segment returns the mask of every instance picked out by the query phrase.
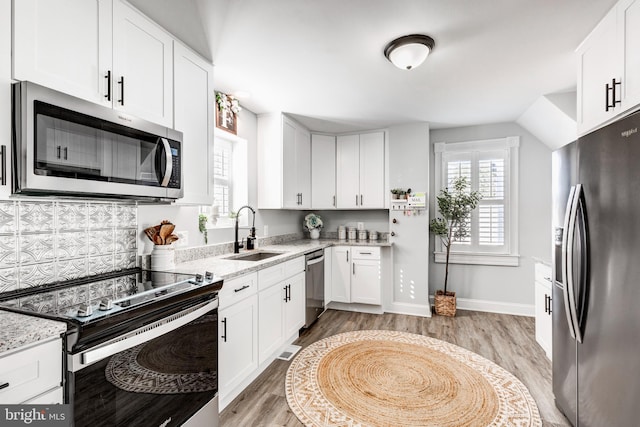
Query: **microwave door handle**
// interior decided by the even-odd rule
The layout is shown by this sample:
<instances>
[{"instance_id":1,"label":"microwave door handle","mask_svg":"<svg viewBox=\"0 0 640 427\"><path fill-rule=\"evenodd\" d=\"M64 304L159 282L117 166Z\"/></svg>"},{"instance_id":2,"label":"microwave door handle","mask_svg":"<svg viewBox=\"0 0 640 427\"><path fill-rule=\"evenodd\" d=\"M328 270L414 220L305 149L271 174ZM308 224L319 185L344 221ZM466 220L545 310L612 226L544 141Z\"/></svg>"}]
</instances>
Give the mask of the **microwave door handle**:
<instances>
[{"instance_id":1,"label":"microwave door handle","mask_svg":"<svg viewBox=\"0 0 640 427\"><path fill-rule=\"evenodd\" d=\"M570 274L569 269L568 256L570 251L569 246L569 232L570 220L572 216L573 203L575 195L575 186L572 186L569 193L563 227L562 243L561 262L561 269L563 288L563 300L565 308L565 312L570 333L572 338L575 339L574 326L573 320L571 314L568 290L569 286L569 278Z\"/></svg>"},{"instance_id":2,"label":"microwave door handle","mask_svg":"<svg viewBox=\"0 0 640 427\"><path fill-rule=\"evenodd\" d=\"M160 186L167 187L169 183L172 173L172 165L173 165L171 153L171 148L169 143L166 138L160 138L165 157L165 167L164 174L160 182Z\"/></svg>"}]
</instances>

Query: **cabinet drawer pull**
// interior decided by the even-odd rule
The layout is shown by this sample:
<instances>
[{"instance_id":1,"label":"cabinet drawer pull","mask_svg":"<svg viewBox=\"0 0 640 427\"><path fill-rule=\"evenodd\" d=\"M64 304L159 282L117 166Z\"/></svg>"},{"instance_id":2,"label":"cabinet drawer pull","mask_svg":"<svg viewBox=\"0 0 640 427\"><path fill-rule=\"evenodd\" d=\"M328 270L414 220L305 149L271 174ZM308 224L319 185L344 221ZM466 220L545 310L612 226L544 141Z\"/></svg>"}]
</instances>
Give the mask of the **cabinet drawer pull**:
<instances>
[{"instance_id":1,"label":"cabinet drawer pull","mask_svg":"<svg viewBox=\"0 0 640 427\"><path fill-rule=\"evenodd\" d=\"M124 106L124 87L125 85L124 80L124 76L121 76L121 78L118 82L119 85L121 85L121 98L118 102L123 106Z\"/></svg>"},{"instance_id":2,"label":"cabinet drawer pull","mask_svg":"<svg viewBox=\"0 0 640 427\"><path fill-rule=\"evenodd\" d=\"M111 70L108 70L105 79L107 79L107 93L104 97L108 100L106 101L111 101Z\"/></svg>"},{"instance_id":3,"label":"cabinet drawer pull","mask_svg":"<svg viewBox=\"0 0 640 427\"><path fill-rule=\"evenodd\" d=\"M372 255L372 252L360 252L360 254L365 255Z\"/></svg>"},{"instance_id":4,"label":"cabinet drawer pull","mask_svg":"<svg viewBox=\"0 0 640 427\"><path fill-rule=\"evenodd\" d=\"M10 384L7 381L6 383L0 384L0 389L8 388Z\"/></svg>"},{"instance_id":5,"label":"cabinet drawer pull","mask_svg":"<svg viewBox=\"0 0 640 427\"><path fill-rule=\"evenodd\" d=\"M235 289L234 288L234 292L236 292L236 293L241 291L250 287L249 285L245 285L239 288Z\"/></svg>"},{"instance_id":6,"label":"cabinet drawer pull","mask_svg":"<svg viewBox=\"0 0 640 427\"><path fill-rule=\"evenodd\" d=\"M0 179L0 185L5 186L6 184L6 157L7 153L5 145L1 145L0 148L0 159L1 163L0 168L1 168Z\"/></svg>"}]
</instances>

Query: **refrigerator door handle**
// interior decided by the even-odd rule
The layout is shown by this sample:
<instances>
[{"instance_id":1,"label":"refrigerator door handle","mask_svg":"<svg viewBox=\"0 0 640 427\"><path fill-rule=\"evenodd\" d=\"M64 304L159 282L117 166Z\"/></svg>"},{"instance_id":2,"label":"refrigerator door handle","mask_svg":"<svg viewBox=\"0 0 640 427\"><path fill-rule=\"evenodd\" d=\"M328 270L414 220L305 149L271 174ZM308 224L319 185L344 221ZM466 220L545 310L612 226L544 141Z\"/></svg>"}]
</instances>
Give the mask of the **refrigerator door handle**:
<instances>
[{"instance_id":1,"label":"refrigerator door handle","mask_svg":"<svg viewBox=\"0 0 640 427\"><path fill-rule=\"evenodd\" d=\"M569 278L571 275L569 271L568 254L570 245L569 244L569 232L570 222L573 212L573 203L575 196L575 186L572 186L569 193L564 221L562 241L561 258L561 268L563 288L563 300L565 308L565 312L570 333L572 338L575 339L574 324L570 308L568 289L570 287Z\"/></svg>"},{"instance_id":2,"label":"refrigerator door handle","mask_svg":"<svg viewBox=\"0 0 640 427\"><path fill-rule=\"evenodd\" d=\"M582 336L580 330L576 307L576 298L574 288L573 262L574 252L573 243L575 239L576 227L578 215L578 210L583 207L581 203L581 198L583 190L581 184L576 184L572 202L571 215L569 221L569 225L567 251L567 281L565 288L568 294L569 309L573 327L572 326L573 332L572 336L579 342L582 343Z\"/></svg>"}]
</instances>

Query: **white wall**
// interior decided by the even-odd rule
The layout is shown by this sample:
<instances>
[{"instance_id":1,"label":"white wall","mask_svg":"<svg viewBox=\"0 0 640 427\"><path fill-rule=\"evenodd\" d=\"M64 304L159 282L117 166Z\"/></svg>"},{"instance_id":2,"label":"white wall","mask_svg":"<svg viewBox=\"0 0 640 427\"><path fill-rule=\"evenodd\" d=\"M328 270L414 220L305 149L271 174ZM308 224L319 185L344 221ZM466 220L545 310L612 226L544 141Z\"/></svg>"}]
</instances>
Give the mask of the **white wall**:
<instances>
[{"instance_id":1,"label":"white wall","mask_svg":"<svg viewBox=\"0 0 640 427\"><path fill-rule=\"evenodd\" d=\"M198 228L198 206L157 205L141 205L138 210L139 244L139 253L149 253L153 247L142 231L147 227L158 224L164 219L169 220L176 225L176 231L187 231L189 235L188 247L204 245L204 237ZM247 140L248 161L248 205L257 206L257 116L252 112L243 108L238 119L238 136ZM268 235L272 236L302 231L302 220L304 213L297 211L271 210L258 210L255 221L258 237L264 237L264 225L268 225ZM229 228L208 230L208 245L233 241L234 237L234 228ZM239 237L245 237L249 230L245 227L240 230ZM251 223L251 215L247 210L243 210L244 215L249 214L249 223Z\"/></svg>"},{"instance_id":2,"label":"white wall","mask_svg":"<svg viewBox=\"0 0 640 427\"><path fill-rule=\"evenodd\" d=\"M433 144L439 142L456 142L500 138L510 136L520 136L519 161L519 241L520 265L516 267L482 266L450 264L449 289L457 292L457 298L493 301L509 306L534 305L534 257L550 262L551 236L551 150L516 123L499 124L432 130L429 138L432 145L430 159L432 171L434 161ZM432 234L430 241L430 269L429 277L431 290L441 289L444 276L444 264L437 264L433 262L434 239ZM436 213L434 181L432 176L430 194L430 210ZM532 307L519 307L525 311Z\"/></svg>"}]
</instances>

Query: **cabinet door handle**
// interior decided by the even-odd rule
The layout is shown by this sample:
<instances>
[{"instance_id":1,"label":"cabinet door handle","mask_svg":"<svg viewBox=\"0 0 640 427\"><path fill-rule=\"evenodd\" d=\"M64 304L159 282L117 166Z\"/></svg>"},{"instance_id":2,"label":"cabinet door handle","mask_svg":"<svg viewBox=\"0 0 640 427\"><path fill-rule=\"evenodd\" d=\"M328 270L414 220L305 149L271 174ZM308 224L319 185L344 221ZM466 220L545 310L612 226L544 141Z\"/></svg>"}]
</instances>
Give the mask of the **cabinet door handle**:
<instances>
[{"instance_id":1,"label":"cabinet door handle","mask_svg":"<svg viewBox=\"0 0 640 427\"><path fill-rule=\"evenodd\" d=\"M108 100L106 101L111 101L111 70L108 70L105 79L107 79L107 93L104 97Z\"/></svg>"},{"instance_id":2,"label":"cabinet door handle","mask_svg":"<svg viewBox=\"0 0 640 427\"><path fill-rule=\"evenodd\" d=\"M61 146L57 146L56 151L56 156L59 160L61 157Z\"/></svg>"},{"instance_id":3,"label":"cabinet door handle","mask_svg":"<svg viewBox=\"0 0 640 427\"><path fill-rule=\"evenodd\" d=\"M352 274L355 275L355 263L352 263Z\"/></svg>"},{"instance_id":4,"label":"cabinet door handle","mask_svg":"<svg viewBox=\"0 0 640 427\"><path fill-rule=\"evenodd\" d=\"M362 207L363 203L363 196L361 193L360 198L360 204Z\"/></svg>"},{"instance_id":5,"label":"cabinet door handle","mask_svg":"<svg viewBox=\"0 0 640 427\"><path fill-rule=\"evenodd\" d=\"M6 145L1 145L0 148L0 159L1 163L0 168L1 169L0 174L0 185L5 186L6 184L6 158L7 154Z\"/></svg>"},{"instance_id":6,"label":"cabinet door handle","mask_svg":"<svg viewBox=\"0 0 640 427\"><path fill-rule=\"evenodd\" d=\"M284 300L285 304L288 300L288 294L287 285L285 285L283 289L284 289L285 293Z\"/></svg>"},{"instance_id":7,"label":"cabinet door handle","mask_svg":"<svg viewBox=\"0 0 640 427\"><path fill-rule=\"evenodd\" d=\"M300 205L303 205L303 193L300 193Z\"/></svg>"},{"instance_id":8,"label":"cabinet door handle","mask_svg":"<svg viewBox=\"0 0 640 427\"><path fill-rule=\"evenodd\" d=\"M234 288L234 292L236 292L236 293L241 291L250 287L249 285L245 285L239 288L235 289Z\"/></svg>"},{"instance_id":9,"label":"cabinet door handle","mask_svg":"<svg viewBox=\"0 0 640 427\"><path fill-rule=\"evenodd\" d=\"M0 389L8 388L10 384L7 381L6 383L0 384Z\"/></svg>"},{"instance_id":10,"label":"cabinet door handle","mask_svg":"<svg viewBox=\"0 0 640 427\"><path fill-rule=\"evenodd\" d=\"M66 160L68 159L68 147L65 147L64 149L64 153L63 157L65 161Z\"/></svg>"},{"instance_id":11,"label":"cabinet door handle","mask_svg":"<svg viewBox=\"0 0 640 427\"><path fill-rule=\"evenodd\" d=\"M336 197L334 194L333 199L333 206L336 207Z\"/></svg>"},{"instance_id":12,"label":"cabinet door handle","mask_svg":"<svg viewBox=\"0 0 640 427\"><path fill-rule=\"evenodd\" d=\"M123 106L124 106L124 88L125 84L124 80L124 76L121 76L121 78L118 82L119 85L121 85L120 90L121 88L121 98L118 102Z\"/></svg>"},{"instance_id":13,"label":"cabinet door handle","mask_svg":"<svg viewBox=\"0 0 640 427\"><path fill-rule=\"evenodd\" d=\"M614 78L611 83L611 85L607 84L605 86L605 111L609 111L611 109L615 109L616 105L621 103L621 99L617 99L616 94L616 87L621 85L621 82L616 82L616 79Z\"/></svg>"},{"instance_id":14,"label":"cabinet door handle","mask_svg":"<svg viewBox=\"0 0 640 427\"><path fill-rule=\"evenodd\" d=\"M548 296L546 293L544 297L545 303L545 307L544 309L545 313L548 313Z\"/></svg>"},{"instance_id":15,"label":"cabinet door handle","mask_svg":"<svg viewBox=\"0 0 640 427\"><path fill-rule=\"evenodd\" d=\"M290 284L286 287L288 287L288 301L292 300L291 299L291 284Z\"/></svg>"},{"instance_id":16,"label":"cabinet door handle","mask_svg":"<svg viewBox=\"0 0 640 427\"><path fill-rule=\"evenodd\" d=\"M227 319L226 317L222 319L223 329L223 334L221 337L225 343L226 341L227 343Z\"/></svg>"},{"instance_id":17,"label":"cabinet door handle","mask_svg":"<svg viewBox=\"0 0 640 427\"><path fill-rule=\"evenodd\" d=\"M397 219L395 217L392 221L392 223L396 224L397 223Z\"/></svg>"},{"instance_id":18,"label":"cabinet door handle","mask_svg":"<svg viewBox=\"0 0 640 427\"><path fill-rule=\"evenodd\" d=\"M349 260L349 252L347 249L346 254L346 261L348 264Z\"/></svg>"}]
</instances>

